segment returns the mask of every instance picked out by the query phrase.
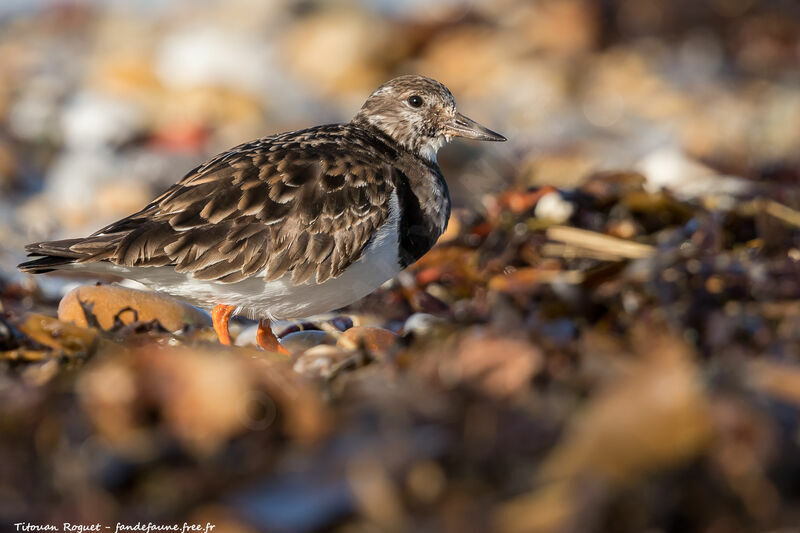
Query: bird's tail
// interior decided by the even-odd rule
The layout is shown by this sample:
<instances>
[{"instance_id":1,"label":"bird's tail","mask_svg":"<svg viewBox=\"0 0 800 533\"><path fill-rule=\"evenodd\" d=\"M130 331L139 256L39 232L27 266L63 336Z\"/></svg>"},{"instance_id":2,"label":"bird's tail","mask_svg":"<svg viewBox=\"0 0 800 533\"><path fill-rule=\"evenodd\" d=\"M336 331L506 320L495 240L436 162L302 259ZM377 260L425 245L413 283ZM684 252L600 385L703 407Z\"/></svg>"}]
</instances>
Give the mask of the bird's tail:
<instances>
[{"instance_id":1,"label":"bird's tail","mask_svg":"<svg viewBox=\"0 0 800 533\"><path fill-rule=\"evenodd\" d=\"M35 274L43 273L66 268L77 263L103 260L113 250L112 241L119 239L123 235L98 235L92 237L33 243L25 246L29 257L34 257L35 259L20 264L16 267L23 272Z\"/></svg>"}]
</instances>

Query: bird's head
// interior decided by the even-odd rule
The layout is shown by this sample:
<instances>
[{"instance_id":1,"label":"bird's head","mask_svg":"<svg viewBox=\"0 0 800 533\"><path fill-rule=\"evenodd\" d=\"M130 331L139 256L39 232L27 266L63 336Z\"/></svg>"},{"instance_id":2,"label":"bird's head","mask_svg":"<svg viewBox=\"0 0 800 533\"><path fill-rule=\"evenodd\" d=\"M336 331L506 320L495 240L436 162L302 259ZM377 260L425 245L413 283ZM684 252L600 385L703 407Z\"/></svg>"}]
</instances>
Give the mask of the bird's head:
<instances>
[{"instance_id":1,"label":"bird's head","mask_svg":"<svg viewBox=\"0 0 800 533\"><path fill-rule=\"evenodd\" d=\"M431 161L436 161L437 150L453 137L462 137L472 139L490 141L506 141L505 137L468 118L457 111L452 94L444 85L433 79L416 75L407 75L392 79L381 86L371 94L352 121L357 124L376 128L409 150Z\"/></svg>"}]
</instances>

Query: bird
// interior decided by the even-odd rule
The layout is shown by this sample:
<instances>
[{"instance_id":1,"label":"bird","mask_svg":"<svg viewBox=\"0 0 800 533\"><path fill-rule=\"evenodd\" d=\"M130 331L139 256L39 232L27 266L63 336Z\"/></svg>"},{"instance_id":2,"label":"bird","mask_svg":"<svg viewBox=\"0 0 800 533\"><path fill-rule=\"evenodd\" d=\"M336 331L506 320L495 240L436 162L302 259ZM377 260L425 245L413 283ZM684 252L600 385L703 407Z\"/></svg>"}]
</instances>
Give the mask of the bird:
<instances>
[{"instance_id":1,"label":"bird","mask_svg":"<svg viewBox=\"0 0 800 533\"><path fill-rule=\"evenodd\" d=\"M448 187L437 161L438 150L455 137L486 141L506 141L505 137L458 112L451 90L434 79L419 75L402 75L378 87L349 122L323 125L266 136L234 147L201 164L136 213L105 226L87 237L34 243L25 246L30 260L17 266L23 272L37 274L60 269L124 277L211 311L213 327L221 344L232 344L228 323L234 314L259 319L256 342L262 349L286 353L271 329L272 320L305 318L345 307L370 293L424 255L447 228L451 207Z\"/></svg>"}]
</instances>

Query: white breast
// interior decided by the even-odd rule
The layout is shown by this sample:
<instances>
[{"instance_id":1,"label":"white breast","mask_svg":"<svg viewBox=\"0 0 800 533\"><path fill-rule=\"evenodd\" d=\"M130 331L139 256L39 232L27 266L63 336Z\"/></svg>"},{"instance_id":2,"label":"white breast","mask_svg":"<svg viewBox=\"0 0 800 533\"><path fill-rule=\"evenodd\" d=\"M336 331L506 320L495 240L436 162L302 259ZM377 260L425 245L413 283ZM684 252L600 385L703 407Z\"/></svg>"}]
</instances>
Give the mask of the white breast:
<instances>
[{"instance_id":1,"label":"white breast","mask_svg":"<svg viewBox=\"0 0 800 533\"><path fill-rule=\"evenodd\" d=\"M360 258L338 277L329 279L318 285L312 280L300 285L293 285L290 274L272 282L265 282L263 274L235 283L221 283L194 279L190 275L177 273L170 267L150 267L128 268L106 263L97 263L82 265L88 270L114 273L137 281L156 290L172 295L204 308L210 308L218 304L237 305L237 312L256 318L285 319L307 317L341 308L362 298L396 275L401 270L398 257L400 211L396 192L392 191L389 215L363 252Z\"/></svg>"}]
</instances>

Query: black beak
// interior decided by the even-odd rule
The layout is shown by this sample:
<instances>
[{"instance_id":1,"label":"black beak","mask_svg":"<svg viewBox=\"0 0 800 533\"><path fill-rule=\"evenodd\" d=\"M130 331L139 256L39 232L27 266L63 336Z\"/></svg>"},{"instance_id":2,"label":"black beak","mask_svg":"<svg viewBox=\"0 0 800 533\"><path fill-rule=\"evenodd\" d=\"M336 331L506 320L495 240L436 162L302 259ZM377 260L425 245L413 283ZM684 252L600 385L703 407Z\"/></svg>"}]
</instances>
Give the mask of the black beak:
<instances>
[{"instance_id":1,"label":"black beak","mask_svg":"<svg viewBox=\"0 0 800 533\"><path fill-rule=\"evenodd\" d=\"M445 127L445 134L451 136L486 141L507 141L506 137L489 129L473 120L465 116L460 113L456 113L455 118Z\"/></svg>"}]
</instances>

